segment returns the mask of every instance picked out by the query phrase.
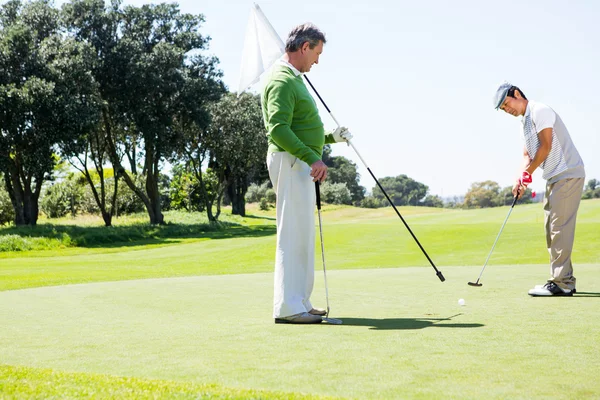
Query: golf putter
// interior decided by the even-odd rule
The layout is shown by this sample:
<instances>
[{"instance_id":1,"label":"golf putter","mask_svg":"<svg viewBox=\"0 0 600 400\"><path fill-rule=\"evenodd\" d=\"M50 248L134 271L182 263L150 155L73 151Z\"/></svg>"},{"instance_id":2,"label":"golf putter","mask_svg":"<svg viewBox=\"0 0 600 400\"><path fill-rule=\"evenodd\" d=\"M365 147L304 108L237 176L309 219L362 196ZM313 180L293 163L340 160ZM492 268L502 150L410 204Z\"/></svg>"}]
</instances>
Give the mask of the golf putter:
<instances>
[{"instance_id":1,"label":"golf putter","mask_svg":"<svg viewBox=\"0 0 600 400\"><path fill-rule=\"evenodd\" d=\"M322 226L321 209L320 188L320 182L317 180L315 184L316 199L318 214L320 237L321 250L323 267L324 276L324 280L326 299L327 311L325 317L322 318L323 322L331 324L338 325L342 324L342 320L339 319L329 318L330 309L328 292L328 288L326 272L326 267L324 249L323 235Z\"/></svg>"},{"instance_id":2,"label":"golf putter","mask_svg":"<svg viewBox=\"0 0 600 400\"><path fill-rule=\"evenodd\" d=\"M501 228L492 247L492 248L486 259L482 269L476 282L468 282L468 285L477 287L481 287L483 283L480 283L480 280L489 260L494 249L503 230L512 211L518 199L519 195L519 191L517 191L517 195L515 196L512 204Z\"/></svg>"},{"instance_id":3,"label":"golf putter","mask_svg":"<svg viewBox=\"0 0 600 400\"><path fill-rule=\"evenodd\" d=\"M400 213L391 199L379 181L371 170L354 145L350 140L347 140L347 144L351 146L373 179L388 201L419 247L431 265L440 281L444 283L445 278L440 270L436 266L407 223ZM309 84L338 127L341 126L310 80L308 79L307 75L303 75L305 79Z\"/></svg>"}]
</instances>

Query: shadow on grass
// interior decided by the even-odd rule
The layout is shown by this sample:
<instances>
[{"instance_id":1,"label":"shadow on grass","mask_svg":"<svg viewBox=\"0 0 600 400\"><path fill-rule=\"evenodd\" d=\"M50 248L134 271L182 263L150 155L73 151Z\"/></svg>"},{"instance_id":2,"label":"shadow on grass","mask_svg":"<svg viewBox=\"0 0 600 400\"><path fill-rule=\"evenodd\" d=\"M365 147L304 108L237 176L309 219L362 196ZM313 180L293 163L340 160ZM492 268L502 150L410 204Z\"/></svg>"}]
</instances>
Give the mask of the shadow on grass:
<instances>
[{"instance_id":1,"label":"shadow on grass","mask_svg":"<svg viewBox=\"0 0 600 400\"><path fill-rule=\"evenodd\" d=\"M248 226L227 222L213 223L186 224L168 223L163 225L137 224L107 227L103 226L87 226L40 224L34 227L12 227L1 230L3 235L14 235L24 238L36 238L42 240L51 240L58 241L63 247L106 248L136 246L147 244L176 243L173 239L193 238L210 239L225 239L237 237L262 237L276 234L276 225L258 225Z\"/></svg>"},{"instance_id":2,"label":"shadow on grass","mask_svg":"<svg viewBox=\"0 0 600 400\"><path fill-rule=\"evenodd\" d=\"M357 318L341 318L343 322L343 326L363 326L370 327L371 330L407 330L422 329L431 327L454 328L476 328L483 327L483 324L475 323L450 323L438 324L439 322L446 321L451 321L451 319L462 314L457 314L447 318L389 318L379 319Z\"/></svg>"},{"instance_id":3,"label":"shadow on grass","mask_svg":"<svg viewBox=\"0 0 600 400\"><path fill-rule=\"evenodd\" d=\"M277 219L275 217L261 216L251 215L247 215L243 218L254 219L260 219L274 221Z\"/></svg>"},{"instance_id":4,"label":"shadow on grass","mask_svg":"<svg viewBox=\"0 0 600 400\"><path fill-rule=\"evenodd\" d=\"M577 291L574 295L574 297L600 297L600 292L583 292Z\"/></svg>"}]
</instances>

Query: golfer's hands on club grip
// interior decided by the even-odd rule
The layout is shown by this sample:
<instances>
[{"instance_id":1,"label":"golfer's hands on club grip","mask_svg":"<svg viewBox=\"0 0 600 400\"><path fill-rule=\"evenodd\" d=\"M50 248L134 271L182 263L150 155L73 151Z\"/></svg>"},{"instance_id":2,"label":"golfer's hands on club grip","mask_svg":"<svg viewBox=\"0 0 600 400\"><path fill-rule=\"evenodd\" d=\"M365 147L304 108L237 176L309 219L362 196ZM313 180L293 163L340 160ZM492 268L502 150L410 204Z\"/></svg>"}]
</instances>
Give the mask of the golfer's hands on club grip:
<instances>
[{"instance_id":1,"label":"golfer's hands on club grip","mask_svg":"<svg viewBox=\"0 0 600 400\"><path fill-rule=\"evenodd\" d=\"M311 165L311 169L310 176L313 177L313 182L319 181L320 183L324 182L327 176L327 171L328 167L327 166L323 161L320 160L315 162Z\"/></svg>"},{"instance_id":2,"label":"golfer's hands on club grip","mask_svg":"<svg viewBox=\"0 0 600 400\"><path fill-rule=\"evenodd\" d=\"M521 177L518 178L513 188L512 192L514 196L518 196L518 200L522 197L526 190L528 185L533 182L532 181L532 177L530 173L526 171L523 171Z\"/></svg>"}]
</instances>

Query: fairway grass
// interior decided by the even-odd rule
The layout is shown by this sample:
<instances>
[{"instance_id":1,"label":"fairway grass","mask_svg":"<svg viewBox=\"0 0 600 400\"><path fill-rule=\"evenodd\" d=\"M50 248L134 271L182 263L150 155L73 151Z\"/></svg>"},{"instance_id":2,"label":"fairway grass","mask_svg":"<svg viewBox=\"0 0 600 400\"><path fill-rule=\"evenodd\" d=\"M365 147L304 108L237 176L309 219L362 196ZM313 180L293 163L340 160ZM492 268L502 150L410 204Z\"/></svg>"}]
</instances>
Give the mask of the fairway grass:
<instances>
[{"instance_id":1,"label":"fairway grass","mask_svg":"<svg viewBox=\"0 0 600 400\"><path fill-rule=\"evenodd\" d=\"M240 224L222 232L198 233L195 237L181 238L161 238L159 243L112 244L110 248L69 248L58 251L17 252L7 253L0 260L0 290L79 283L148 278L267 272L272 271L275 251L274 222L270 212L234 220ZM428 266L428 262L391 208L370 210L351 207L329 206L323 212L324 239L328 269L393 268L397 267ZM443 270L448 266L482 265L489 252L509 207L475 210L455 210L409 207L400 210L433 261ZM490 260L489 265L544 264L548 260L543 228L543 212L540 203L515 207ZM577 228L573 260L575 264L600 264L598 245L600 239L600 200L582 201ZM316 242L315 251L319 254L320 248Z\"/></svg>"},{"instance_id":2,"label":"fairway grass","mask_svg":"<svg viewBox=\"0 0 600 400\"><path fill-rule=\"evenodd\" d=\"M454 267L443 270L448 281L440 283L430 268L406 268L331 271L329 277L332 317L344 319L343 326L298 326L274 324L271 317L272 275L262 273L96 283L0 292L0 320L11 322L0 326L0 359L4 364L56 370L198 384L212 384L236 390L261 390L361 398L590 398L600 394L600 384L596 378L599 322L597 313L600 296L600 271L597 265L580 265L577 271L579 294L571 298L530 298L526 291L545 277L548 267L540 265L490 267L486 272L481 289L466 285L478 275L480 267ZM318 278L313 299L316 307L324 304L322 280ZM459 297L467 300L464 308L457 304ZM85 384L94 385L95 377Z\"/></svg>"}]
</instances>

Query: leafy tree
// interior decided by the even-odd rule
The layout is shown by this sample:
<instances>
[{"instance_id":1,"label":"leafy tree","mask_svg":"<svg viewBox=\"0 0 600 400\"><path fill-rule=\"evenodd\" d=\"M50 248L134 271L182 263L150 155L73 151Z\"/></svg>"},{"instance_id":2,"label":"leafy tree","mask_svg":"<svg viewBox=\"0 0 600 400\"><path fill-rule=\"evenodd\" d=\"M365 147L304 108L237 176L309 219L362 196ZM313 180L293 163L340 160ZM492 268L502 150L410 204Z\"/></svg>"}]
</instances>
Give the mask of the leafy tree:
<instances>
[{"instance_id":1,"label":"leafy tree","mask_svg":"<svg viewBox=\"0 0 600 400\"><path fill-rule=\"evenodd\" d=\"M76 174L71 174L68 178L54 184L46 186L41 199L41 210L50 218L59 218L65 216L70 213L74 218L80 209L84 193L84 186L79 183Z\"/></svg>"},{"instance_id":2,"label":"leafy tree","mask_svg":"<svg viewBox=\"0 0 600 400\"><path fill-rule=\"evenodd\" d=\"M209 221L216 221L220 213L220 207L226 188L230 188L230 197L233 211L245 216L245 195L249 186L250 177L260 163L264 163L267 147L266 139L258 97L245 93L238 97L231 93L222 97L220 101L210 106L211 122L203 129L193 123L187 131L187 138L183 144L183 156L192 168L199 183ZM216 208L216 215L212 209L214 204ZM208 169L202 169L206 165Z\"/></svg>"},{"instance_id":3,"label":"leafy tree","mask_svg":"<svg viewBox=\"0 0 600 400\"><path fill-rule=\"evenodd\" d=\"M53 156L55 147L74 140L80 132L89 130L97 121L97 107L94 95L94 83L87 64L91 48L61 35L57 10L46 1L40 0L24 4L17 0L12 0L0 6L0 169L4 174L4 182L15 211L15 224L20 225L35 225L38 219L39 207L38 203L43 183L51 173L55 160Z\"/></svg>"},{"instance_id":4,"label":"leafy tree","mask_svg":"<svg viewBox=\"0 0 600 400\"><path fill-rule=\"evenodd\" d=\"M477 182L473 183L468 191L465 195L463 206L466 208L480 208L495 207L502 204L502 198L500 195L500 187L497 182L487 180L489 181Z\"/></svg>"},{"instance_id":5,"label":"leafy tree","mask_svg":"<svg viewBox=\"0 0 600 400\"><path fill-rule=\"evenodd\" d=\"M110 173L107 173L106 166L109 160L108 153L108 143L105 131L99 123L95 128L84 134L77 140L70 143L62 147L62 153L66 155L71 165L80 172L87 182L96 205L102 216L105 226L111 226L113 217L117 211L117 201L119 185L119 174L114 175L114 168L110 168Z\"/></svg>"},{"instance_id":6,"label":"leafy tree","mask_svg":"<svg viewBox=\"0 0 600 400\"><path fill-rule=\"evenodd\" d=\"M245 216L245 195L253 177L260 174L265 168L265 162L267 151L267 139L261 112L260 97L244 93L238 97L234 94L225 95L218 104L212 108L211 137L218 140L211 140L210 151L215 157L210 161L214 171L218 169L223 172L221 176L225 179L227 195L232 205L232 214Z\"/></svg>"},{"instance_id":7,"label":"leafy tree","mask_svg":"<svg viewBox=\"0 0 600 400\"><path fill-rule=\"evenodd\" d=\"M587 184L582 196L583 199L600 198L600 183L598 180L594 179L590 179Z\"/></svg>"},{"instance_id":8,"label":"leafy tree","mask_svg":"<svg viewBox=\"0 0 600 400\"><path fill-rule=\"evenodd\" d=\"M326 182L322 184L320 189L323 202L331 204L346 204L348 205L352 203L352 199L351 194L347 187L345 183L334 183Z\"/></svg>"},{"instance_id":9,"label":"leafy tree","mask_svg":"<svg viewBox=\"0 0 600 400\"><path fill-rule=\"evenodd\" d=\"M262 198L266 197L266 193L270 186L270 182L266 180L261 184L254 183L249 186L245 198L246 202L253 203L260 202Z\"/></svg>"},{"instance_id":10,"label":"leafy tree","mask_svg":"<svg viewBox=\"0 0 600 400\"><path fill-rule=\"evenodd\" d=\"M328 167L328 176L327 181L333 184L345 184L351 195L351 202L358 205L365 196L365 188L359 184L360 180L360 175L358 172L356 164L350 160L342 156L331 156L331 145L325 145L323 152L323 161Z\"/></svg>"},{"instance_id":11,"label":"leafy tree","mask_svg":"<svg viewBox=\"0 0 600 400\"><path fill-rule=\"evenodd\" d=\"M512 192L512 186L507 186L501 190L496 206L504 205L511 205L514 199ZM519 200L519 204L528 204L533 202L531 189L527 188L525 192Z\"/></svg>"},{"instance_id":12,"label":"leafy tree","mask_svg":"<svg viewBox=\"0 0 600 400\"><path fill-rule=\"evenodd\" d=\"M365 198L360 202L360 207L367 208L379 208L383 207L387 204L387 200L386 199L384 204L381 200L375 197L370 195L370 196L363 197Z\"/></svg>"},{"instance_id":13,"label":"leafy tree","mask_svg":"<svg viewBox=\"0 0 600 400\"><path fill-rule=\"evenodd\" d=\"M424 200L420 203L421 206L430 207L436 207L441 208L445 205L441 197L437 195L427 195Z\"/></svg>"},{"instance_id":14,"label":"leafy tree","mask_svg":"<svg viewBox=\"0 0 600 400\"><path fill-rule=\"evenodd\" d=\"M171 181L170 189L171 208L179 210L184 209L190 212L195 211L204 211L204 202L201 196L202 191L200 190L199 183L194 174L183 164L177 164L173 166L173 177Z\"/></svg>"},{"instance_id":15,"label":"leafy tree","mask_svg":"<svg viewBox=\"0 0 600 400\"><path fill-rule=\"evenodd\" d=\"M385 177L379 180L381 184L392 201L396 206L411 205L417 206L421 200L425 198L428 190L427 186L405 175L401 175L394 177ZM372 191L374 197L379 200L381 204L387 204L387 200L378 186L375 186Z\"/></svg>"},{"instance_id":16,"label":"leafy tree","mask_svg":"<svg viewBox=\"0 0 600 400\"><path fill-rule=\"evenodd\" d=\"M107 141L107 153L112 163L128 186L143 202L148 212L151 223L164 223L164 217L161 210L164 197L160 191L162 160L173 155L183 138L183 134L193 124L202 130L208 123L207 104L217 100L224 88L219 79L222 74L216 68L218 59L201 56L199 52L207 47L209 38L202 36L199 30L205 18L201 15L182 14L177 4L165 4L121 7L120 2L115 0L108 6L101 0L74 0L64 6L64 17L70 32L79 40L91 44L98 56L92 70L94 78L98 82L100 95L103 101L102 122ZM131 172L126 172L121 159L128 159ZM136 185L136 175L144 179L143 189ZM138 171L138 165L142 165L142 172Z\"/></svg>"}]
</instances>

